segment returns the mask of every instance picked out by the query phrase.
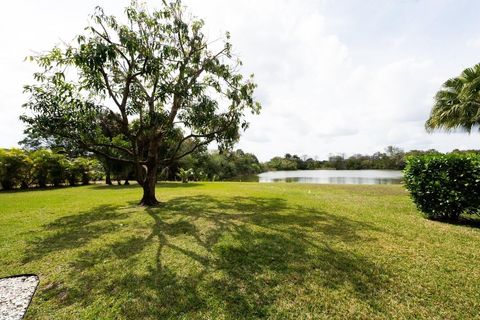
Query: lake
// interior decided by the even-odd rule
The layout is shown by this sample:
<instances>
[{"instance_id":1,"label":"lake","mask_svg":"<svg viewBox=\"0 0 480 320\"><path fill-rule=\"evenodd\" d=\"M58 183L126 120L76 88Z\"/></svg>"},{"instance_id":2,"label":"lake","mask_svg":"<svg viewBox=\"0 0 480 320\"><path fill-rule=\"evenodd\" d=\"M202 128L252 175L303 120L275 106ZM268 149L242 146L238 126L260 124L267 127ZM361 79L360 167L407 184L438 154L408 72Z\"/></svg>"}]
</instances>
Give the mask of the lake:
<instances>
[{"instance_id":1,"label":"lake","mask_svg":"<svg viewBox=\"0 0 480 320\"><path fill-rule=\"evenodd\" d=\"M392 170L298 170L296 171L275 171L265 172L258 175L260 183L285 182L303 183L324 184L400 184L402 180L403 175L402 171Z\"/></svg>"}]
</instances>

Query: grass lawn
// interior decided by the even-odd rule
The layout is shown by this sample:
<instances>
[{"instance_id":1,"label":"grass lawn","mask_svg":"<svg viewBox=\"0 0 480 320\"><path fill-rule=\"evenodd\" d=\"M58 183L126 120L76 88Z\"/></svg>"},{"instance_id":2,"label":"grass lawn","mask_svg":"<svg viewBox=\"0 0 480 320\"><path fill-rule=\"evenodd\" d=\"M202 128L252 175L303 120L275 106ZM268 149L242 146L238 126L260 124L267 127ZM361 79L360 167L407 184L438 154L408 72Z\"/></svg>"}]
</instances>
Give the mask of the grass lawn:
<instances>
[{"instance_id":1,"label":"grass lawn","mask_svg":"<svg viewBox=\"0 0 480 320\"><path fill-rule=\"evenodd\" d=\"M283 319L356 318L416 318L459 319L480 317L480 223L475 220L455 225L426 220L417 211L402 186L352 186L234 183L171 184L158 185L157 196L164 203L158 208L148 209L136 205L142 194L139 186L91 186L42 191L0 193L0 276L22 273L37 273L41 282L28 313L28 319L243 319L262 318Z\"/></svg>"}]
</instances>

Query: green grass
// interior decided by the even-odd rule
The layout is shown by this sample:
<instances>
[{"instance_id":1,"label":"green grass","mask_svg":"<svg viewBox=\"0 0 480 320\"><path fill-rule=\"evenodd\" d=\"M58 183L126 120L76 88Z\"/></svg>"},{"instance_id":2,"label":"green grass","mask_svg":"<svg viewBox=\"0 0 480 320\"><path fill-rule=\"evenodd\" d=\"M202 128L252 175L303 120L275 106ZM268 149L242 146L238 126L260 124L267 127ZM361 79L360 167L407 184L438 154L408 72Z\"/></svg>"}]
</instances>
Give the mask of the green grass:
<instances>
[{"instance_id":1,"label":"green grass","mask_svg":"<svg viewBox=\"0 0 480 320\"><path fill-rule=\"evenodd\" d=\"M418 318L457 319L478 317L480 306L480 222L473 220L455 225L426 220L417 211L401 186L353 186L233 183L172 184L160 184L156 194L162 202L161 207L150 209L136 206L141 192L137 186L123 187L91 186L42 191L0 193L0 276L22 273L37 273L42 281L27 315L29 319L243 319L262 318L283 319L356 318Z\"/></svg>"}]
</instances>

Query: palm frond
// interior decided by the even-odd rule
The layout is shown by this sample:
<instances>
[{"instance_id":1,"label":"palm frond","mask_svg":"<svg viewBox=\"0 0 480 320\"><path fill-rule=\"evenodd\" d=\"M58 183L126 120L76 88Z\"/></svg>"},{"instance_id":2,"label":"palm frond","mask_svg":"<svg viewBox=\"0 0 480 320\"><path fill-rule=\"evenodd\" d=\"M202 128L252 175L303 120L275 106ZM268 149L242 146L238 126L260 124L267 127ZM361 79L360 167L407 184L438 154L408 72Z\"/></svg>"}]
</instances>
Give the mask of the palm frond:
<instances>
[{"instance_id":1,"label":"palm frond","mask_svg":"<svg viewBox=\"0 0 480 320\"><path fill-rule=\"evenodd\" d=\"M430 116L425 125L426 129L430 132L434 130L441 129L449 131L460 129L469 132L475 127L480 126L480 63L470 68L465 69L458 77L449 79L443 84L441 88L436 94L434 98L434 104Z\"/></svg>"}]
</instances>

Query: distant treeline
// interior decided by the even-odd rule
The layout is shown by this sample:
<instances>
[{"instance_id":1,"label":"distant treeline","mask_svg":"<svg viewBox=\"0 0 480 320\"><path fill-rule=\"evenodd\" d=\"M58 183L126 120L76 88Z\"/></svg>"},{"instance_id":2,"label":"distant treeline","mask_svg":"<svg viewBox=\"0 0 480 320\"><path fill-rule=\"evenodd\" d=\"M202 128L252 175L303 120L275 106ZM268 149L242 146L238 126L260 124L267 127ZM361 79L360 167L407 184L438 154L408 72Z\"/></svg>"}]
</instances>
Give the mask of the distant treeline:
<instances>
[{"instance_id":1,"label":"distant treeline","mask_svg":"<svg viewBox=\"0 0 480 320\"><path fill-rule=\"evenodd\" d=\"M269 161L262 164L263 170L275 171L286 170L308 170L323 169L346 170L366 170L370 169L393 170L404 170L406 161L405 160L408 156L412 156L430 154L442 154L435 149L425 150L411 150L406 152L397 147L389 146L382 152L377 152L371 155L355 154L347 158L344 154L330 155L328 160L316 160L310 157L287 154L283 157L274 157ZM453 150L453 152L460 153L480 153L476 150Z\"/></svg>"},{"instance_id":2,"label":"distant treeline","mask_svg":"<svg viewBox=\"0 0 480 320\"><path fill-rule=\"evenodd\" d=\"M296 155L287 154L283 157L274 157L263 165L269 170L306 170L325 169L348 170L373 169L383 169L400 170L404 168L405 164L405 156L414 153L426 153L437 152L436 150L422 151L412 151L405 153L402 149L390 146L383 152L377 152L371 155L356 154L346 158L344 154L330 155L328 160L316 160L307 156L300 157Z\"/></svg>"},{"instance_id":3,"label":"distant treeline","mask_svg":"<svg viewBox=\"0 0 480 320\"><path fill-rule=\"evenodd\" d=\"M328 160L318 160L310 157L287 154L282 157L275 157L262 164L255 155L240 150L221 152L213 152L205 149L199 150L168 166L160 169L159 180L178 181L206 181L249 180L257 174L266 171L331 169L336 170L382 169L387 170L403 170L405 166L405 158L410 155L435 154L441 153L433 149L425 151L413 150L406 152L397 147L389 146L382 152L377 152L371 155L354 154L348 158L341 154L329 156ZM130 180L136 180L134 168L130 165L91 155L77 152L73 153L68 153L63 150L55 152L47 149L28 150L13 148L11 149L0 149L0 184L3 189L56 186L66 185L87 184L93 181L102 180L109 184L116 180L118 184L129 184ZM457 152L478 152L473 150L463 151L453 150Z\"/></svg>"}]
</instances>

